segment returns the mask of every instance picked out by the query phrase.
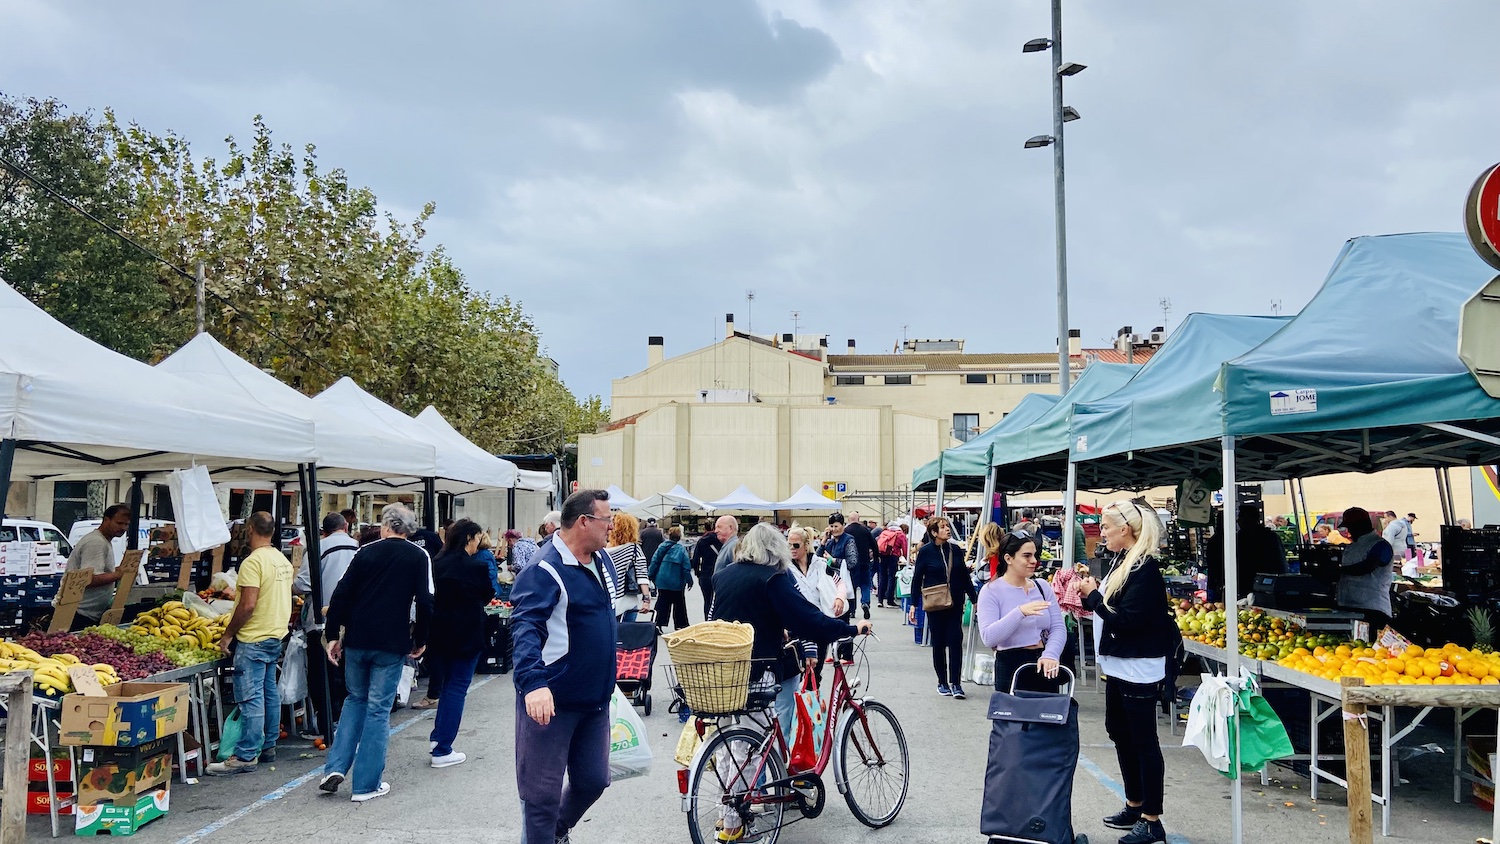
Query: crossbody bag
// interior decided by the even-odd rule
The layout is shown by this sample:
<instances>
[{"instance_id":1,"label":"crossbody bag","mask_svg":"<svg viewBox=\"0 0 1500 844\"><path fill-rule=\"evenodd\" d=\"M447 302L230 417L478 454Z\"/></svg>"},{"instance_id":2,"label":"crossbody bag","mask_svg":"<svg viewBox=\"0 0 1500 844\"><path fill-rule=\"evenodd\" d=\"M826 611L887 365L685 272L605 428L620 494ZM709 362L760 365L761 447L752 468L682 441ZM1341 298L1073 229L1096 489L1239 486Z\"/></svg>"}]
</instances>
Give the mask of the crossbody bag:
<instances>
[{"instance_id":1,"label":"crossbody bag","mask_svg":"<svg viewBox=\"0 0 1500 844\"><path fill-rule=\"evenodd\" d=\"M921 591L922 604L924 612L948 610L953 607L953 599L951 589L951 570L952 566L951 553L948 543L944 543L945 577L942 584L923 587Z\"/></svg>"}]
</instances>

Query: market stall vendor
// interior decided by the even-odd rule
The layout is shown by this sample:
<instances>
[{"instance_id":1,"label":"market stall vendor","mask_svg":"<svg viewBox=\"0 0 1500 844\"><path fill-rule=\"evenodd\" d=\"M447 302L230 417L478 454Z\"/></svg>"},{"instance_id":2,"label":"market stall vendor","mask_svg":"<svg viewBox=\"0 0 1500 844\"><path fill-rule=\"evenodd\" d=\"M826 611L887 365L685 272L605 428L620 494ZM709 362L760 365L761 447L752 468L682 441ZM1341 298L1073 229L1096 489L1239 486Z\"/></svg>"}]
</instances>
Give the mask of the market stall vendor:
<instances>
[{"instance_id":1,"label":"market stall vendor","mask_svg":"<svg viewBox=\"0 0 1500 844\"><path fill-rule=\"evenodd\" d=\"M114 504L105 510L99 527L79 540L68 559L66 571L91 570L93 575L75 614L72 630L76 631L99 624L102 614L110 608L115 596L115 587L120 578L112 545L114 539L126 534L129 529L131 517L130 508L123 504Z\"/></svg>"},{"instance_id":2,"label":"market stall vendor","mask_svg":"<svg viewBox=\"0 0 1500 844\"><path fill-rule=\"evenodd\" d=\"M1286 550L1276 532L1263 523L1259 506L1253 503L1242 503L1237 512L1236 548L1237 552L1237 596L1242 599L1253 591L1257 577L1262 574L1286 574ZM1225 585L1224 562L1224 532L1222 512L1215 513L1215 534L1209 539L1205 553L1205 568L1211 600L1221 600Z\"/></svg>"},{"instance_id":3,"label":"market stall vendor","mask_svg":"<svg viewBox=\"0 0 1500 844\"><path fill-rule=\"evenodd\" d=\"M1337 602L1340 608L1362 613L1370 625L1372 633L1390 623L1392 612L1391 598L1393 550L1390 544L1375 530L1369 514L1365 509L1355 507L1344 511L1340 525L1348 531L1352 541L1344 547L1337 588Z\"/></svg>"}]
</instances>

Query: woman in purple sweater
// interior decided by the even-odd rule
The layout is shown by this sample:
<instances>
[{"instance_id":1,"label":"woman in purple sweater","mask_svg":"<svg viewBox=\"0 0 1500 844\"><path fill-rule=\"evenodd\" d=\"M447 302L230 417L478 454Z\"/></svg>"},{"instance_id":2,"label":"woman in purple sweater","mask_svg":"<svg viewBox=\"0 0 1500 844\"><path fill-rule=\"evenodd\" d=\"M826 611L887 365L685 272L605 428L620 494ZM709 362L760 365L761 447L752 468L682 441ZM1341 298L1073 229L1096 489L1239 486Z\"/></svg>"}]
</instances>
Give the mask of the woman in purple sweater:
<instances>
[{"instance_id":1,"label":"woman in purple sweater","mask_svg":"<svg viewBox=\"0 0 1500 844\"><path fill-rule=\"evenodd\" d=\"M1063 613L1050 587L1044 580L1034 577L1038 564L1036 540L1025 534L1012 533L1006 536L1001 546L998 576L985 585L978 596L977 615L982 641L996 652L994 676L997 690L1010 690L1013 675L1023 666L1035 664L1038 671L1024 671L1016 680L1016 688L1052 692L1059 690L1059 658L1065 646L1067 637Z\"/></svg>"}]
</instances>

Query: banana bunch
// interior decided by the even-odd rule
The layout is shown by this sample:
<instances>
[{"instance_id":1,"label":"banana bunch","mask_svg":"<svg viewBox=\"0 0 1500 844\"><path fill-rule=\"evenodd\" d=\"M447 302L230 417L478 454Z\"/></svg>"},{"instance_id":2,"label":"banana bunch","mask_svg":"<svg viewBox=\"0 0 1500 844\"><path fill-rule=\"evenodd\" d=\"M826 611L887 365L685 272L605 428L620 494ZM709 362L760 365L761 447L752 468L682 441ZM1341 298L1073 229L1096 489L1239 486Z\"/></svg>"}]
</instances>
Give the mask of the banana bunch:
<instances>
[{"instance_id":1,"label":"banana bunch","mask_svg":"<svg viewBox=\"0 0 1500 844\"><path fill-rule=\"evenodd\" d=\"M51 657L43 657L33 650L11 642L0 642L0 674L31 669L36 692L49 697L57 697L75 691L67 670L71 666L83 664L77 656L61 652ZM120 682L115 667L105 663L90 665L101 685L109 686Z\"/></svg>"},{"instance_id":2,"label":"banana bunch","mask_svg":"<svg viewBox=\"0 0 1500 844\"><path fill-rule=\"evenodd\" d=\"M156 608L137 616L129 630L133 633L155 636L168 642L180 642L195 647L208 649L215 648L229 620L228 614L211 619L199 615L179 601L169 601Z\"/></svg>"}]
</instances>

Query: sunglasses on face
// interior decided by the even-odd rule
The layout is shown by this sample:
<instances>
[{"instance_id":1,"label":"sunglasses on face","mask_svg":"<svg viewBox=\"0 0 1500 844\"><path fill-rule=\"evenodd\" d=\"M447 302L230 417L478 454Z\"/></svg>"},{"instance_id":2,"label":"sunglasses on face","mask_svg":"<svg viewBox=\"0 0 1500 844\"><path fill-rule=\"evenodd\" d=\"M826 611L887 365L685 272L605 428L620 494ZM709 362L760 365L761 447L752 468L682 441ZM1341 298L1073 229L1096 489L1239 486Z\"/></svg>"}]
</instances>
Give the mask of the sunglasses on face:
<instances>
[{"instance_id":1,"label":"sunglasses on face","mask_svg":"<svg viewBox=\"0 0 1500 844\"><path fill-rule=\"evenodd\" d=\"M799 549L803 547L802 543L798 543L794 542L795 543L789 543L789 547L793 549Z\"/></svg>"}]
</instances>

